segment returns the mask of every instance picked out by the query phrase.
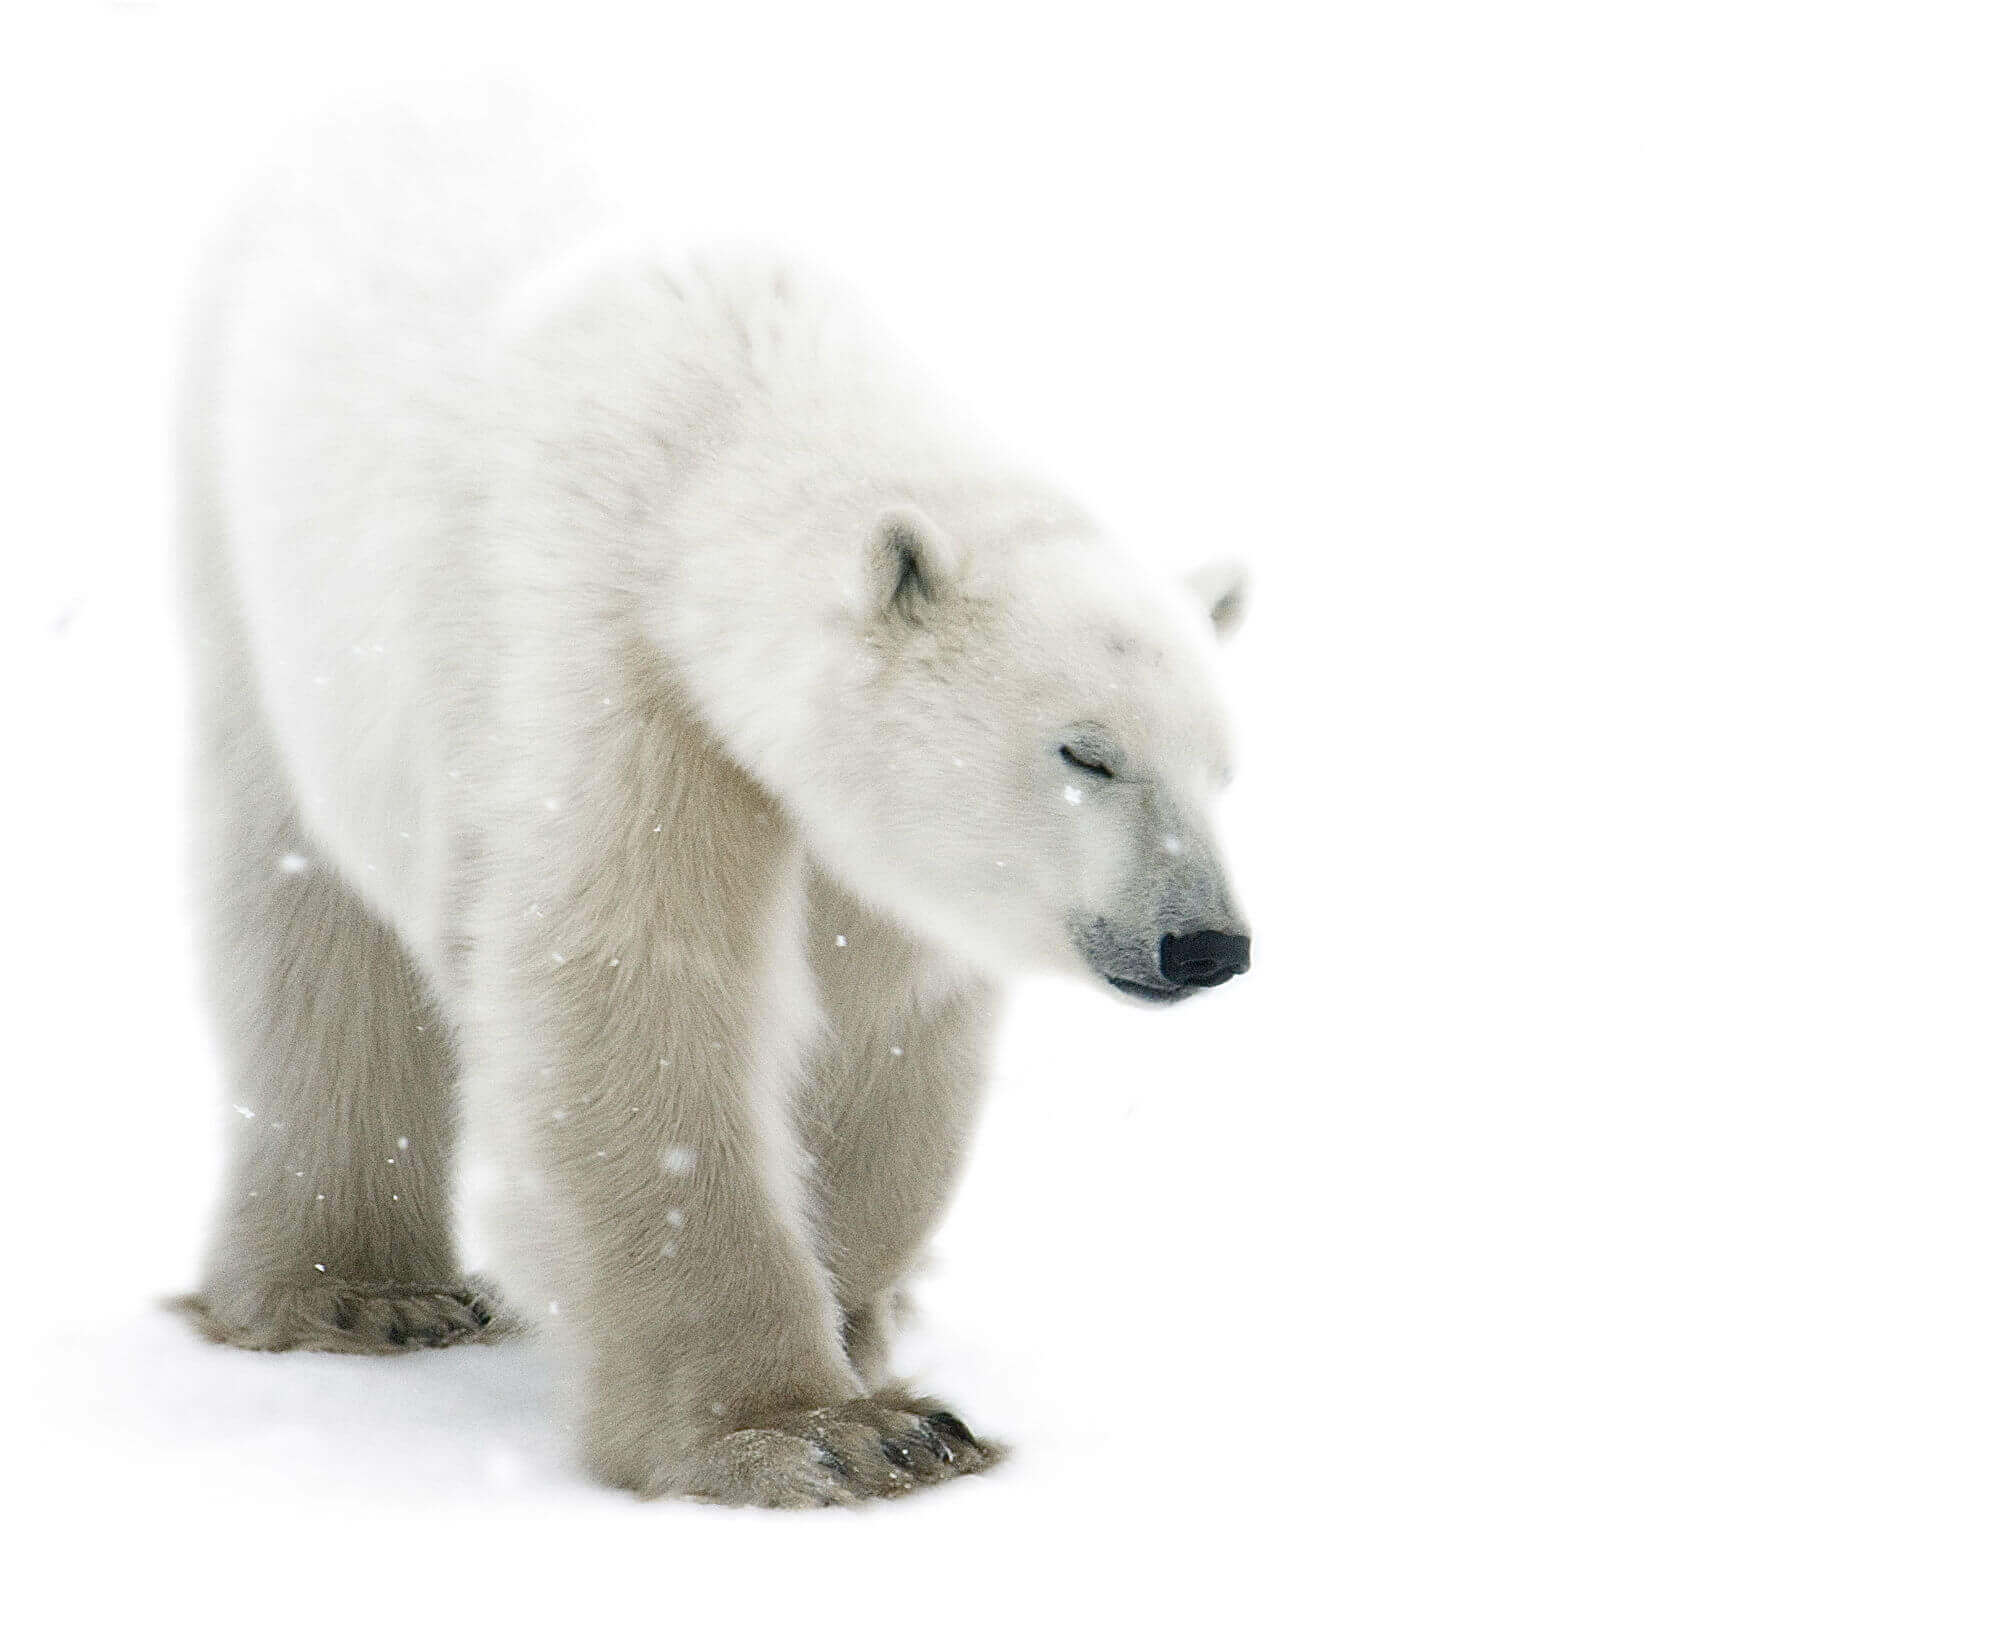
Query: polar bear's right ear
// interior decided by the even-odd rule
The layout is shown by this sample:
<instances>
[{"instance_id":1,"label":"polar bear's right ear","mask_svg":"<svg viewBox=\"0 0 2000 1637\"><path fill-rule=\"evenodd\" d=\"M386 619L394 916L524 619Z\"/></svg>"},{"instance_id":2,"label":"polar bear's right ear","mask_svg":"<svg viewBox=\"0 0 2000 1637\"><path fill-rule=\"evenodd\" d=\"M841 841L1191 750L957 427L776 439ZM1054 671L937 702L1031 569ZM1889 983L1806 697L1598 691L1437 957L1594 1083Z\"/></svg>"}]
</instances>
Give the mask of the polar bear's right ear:
<instances>
[{"instance_id":1,"label":"polar bear's right ear","mask_svg":"<svg viewBox=\"0 0 2000 1637\"><path fill-rule=\"evenodd\" d=\"M943 599L958 580L963 565L962 554L956 543L916 506L903 504L886 509L876 521L867 552L867 601L870 612L899 614L907 618L920 618L925 607Z\"/></svg>"},{"instance_id":2,"label":"polar bear's right ear","mask_svg":"<svg viewBox=\"0 0 2000 1637\"><path fill-rule=\"evenodd\" d=\"M1210 620L1218 637L1225 640L1234 635L1243 621L1248 591L1248 570L1242 563L1234 559L1223 559L1208 564L1188 574L1186 582Z\"/></svg>"}]
</instances>

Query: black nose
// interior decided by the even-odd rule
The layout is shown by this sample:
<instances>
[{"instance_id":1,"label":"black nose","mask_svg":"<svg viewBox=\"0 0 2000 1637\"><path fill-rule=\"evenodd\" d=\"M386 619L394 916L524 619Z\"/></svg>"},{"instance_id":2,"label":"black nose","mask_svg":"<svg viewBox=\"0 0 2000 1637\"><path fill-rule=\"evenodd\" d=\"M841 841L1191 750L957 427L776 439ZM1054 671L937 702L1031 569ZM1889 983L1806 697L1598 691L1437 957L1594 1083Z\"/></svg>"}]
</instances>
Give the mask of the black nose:
<instances>
[{"instance_id":1,"label":"black nose","mask_svg":"<svg viewBox=\"0 0 2000 1637\"><path fill-rule=\"evenodd\" d=\"M1210 987L1217 986L1250 969L1250 939L1246 936L1204 929L1184 936L1168 934L1160 942L1159 961L1162 974L1169 982Z\"/></svg>"}]
</instances>

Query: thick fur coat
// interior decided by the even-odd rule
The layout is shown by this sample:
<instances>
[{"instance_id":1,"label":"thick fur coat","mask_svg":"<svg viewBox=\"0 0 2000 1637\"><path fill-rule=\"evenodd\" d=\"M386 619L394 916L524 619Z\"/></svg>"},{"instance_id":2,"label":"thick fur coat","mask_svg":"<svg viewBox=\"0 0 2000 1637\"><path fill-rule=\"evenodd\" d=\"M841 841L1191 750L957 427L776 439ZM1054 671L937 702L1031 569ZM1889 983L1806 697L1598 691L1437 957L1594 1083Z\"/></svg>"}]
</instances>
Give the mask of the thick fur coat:
<instances>
[{"instance_id":1,"label":"thick fur coat","mask_svg":"<svg viewBox=\"0 0 2000 1637\"><path fill-rule=\"evenodd\" d=\"M453 1155L467 1150L501 1219L499 1279L511 1311L549 1328L569 1357L583 1455L607 1482L744 1503L813 1504L890 1494L985 1465L996 1451L952 1412L885 1379L898 1289L948 1200L978 1106L999 978L1058 967L1152 1004L1177 999L1247 966L1247 939L1203 815L1229 761L1209 653L1242 602L1231 570L1164 584L1115 549L1076 505L993 457L927 395L841 292L772 257L684 257L617 234L532 127L381 116L329 127L245 206L215 257L188 384L185 531L200 740L201 843L212 993L230 1074L234 1157L194 1314L212 1336L242 1345L375 1351L491 1334L498 1298L460 1275L452 1235Z\"/></svg>"}]
</instances>

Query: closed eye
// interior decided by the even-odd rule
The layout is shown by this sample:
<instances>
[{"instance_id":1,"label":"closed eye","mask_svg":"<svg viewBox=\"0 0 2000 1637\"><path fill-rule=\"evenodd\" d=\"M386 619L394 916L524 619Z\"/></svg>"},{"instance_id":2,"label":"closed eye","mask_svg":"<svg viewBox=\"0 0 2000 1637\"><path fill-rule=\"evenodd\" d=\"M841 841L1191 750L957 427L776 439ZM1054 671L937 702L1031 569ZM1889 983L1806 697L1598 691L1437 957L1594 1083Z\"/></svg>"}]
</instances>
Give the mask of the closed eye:
<instances>
[{"instance_id":1,"label":"closed eye","mask_svg":"<svg viewBox=\"0 0 2000 1637\"><path fill-rule=\"evenodd\" d=\"M1110 779L1115 777L1108 767L1081 754L1069 745L1062 745L1059 751L1062 760L1070 766L1104 779Z\"/></svg>"}]
</instances>

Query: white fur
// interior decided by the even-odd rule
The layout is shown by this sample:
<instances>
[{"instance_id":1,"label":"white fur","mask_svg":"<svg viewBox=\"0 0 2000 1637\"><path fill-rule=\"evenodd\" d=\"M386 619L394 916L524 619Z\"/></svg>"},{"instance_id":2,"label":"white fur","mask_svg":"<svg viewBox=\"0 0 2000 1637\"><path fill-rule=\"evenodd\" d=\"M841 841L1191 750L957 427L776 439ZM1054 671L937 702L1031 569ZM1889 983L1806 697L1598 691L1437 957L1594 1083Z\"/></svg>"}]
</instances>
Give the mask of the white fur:
<instances>
[{"instance_id":1,"label":"white fur","mask_svg":"<svg viewBox=\"0 0 2000 1637\"><path fill-rule=\"evenodd\" d=\"M893 1095L841 1056L881 1016L939 1029L937 1057L970 1083L985 979L1029 966L1144 977L1162 933L1238 925L1203 814L1228 762L1203 608L1240 607L1238 576L1203 581L1199 598L1149 577L1069 502L991 455L925 392L844 291L772 256L670 254L600 215L530 127L437 125L400 115L326 133L248 207L219 263L197 393L204 438L194 480L214 492L202 619L242 635L254 697L215 704L217 732L268 734L282 784L254 798L325 876L329 915L347 890L407 949L458 1040L464 1116L523 1206L510 1288L573 1323L600 1470L641 1487L749 1486L740 1469L702 1480L695 1424L720 1388L672 1316L752 1302L777 1329L715 1340L749 1386L730 1400L736 1426L762 1404L831 1402L857 1385L836 1338L843 1308L853 1349L915 1248L809 1175L796 1110ZM952 1118L922 1127L941 1172L885 1184L875 1158L831 1144L829 1164L908 1197L911 1224L935 1216L974 1101L938 1080L930 1093ZM687 1271L697 1247L630 1273L629 1259L698 1209L740 1220L746 1267ZM807 895L874 938L875 987L828 966ZM1060 751L1080 731L1119 760L1117 780L1078 773ZM226 786L214 798L233 813L252 798Z\"/></svg>"}]
</instances>

